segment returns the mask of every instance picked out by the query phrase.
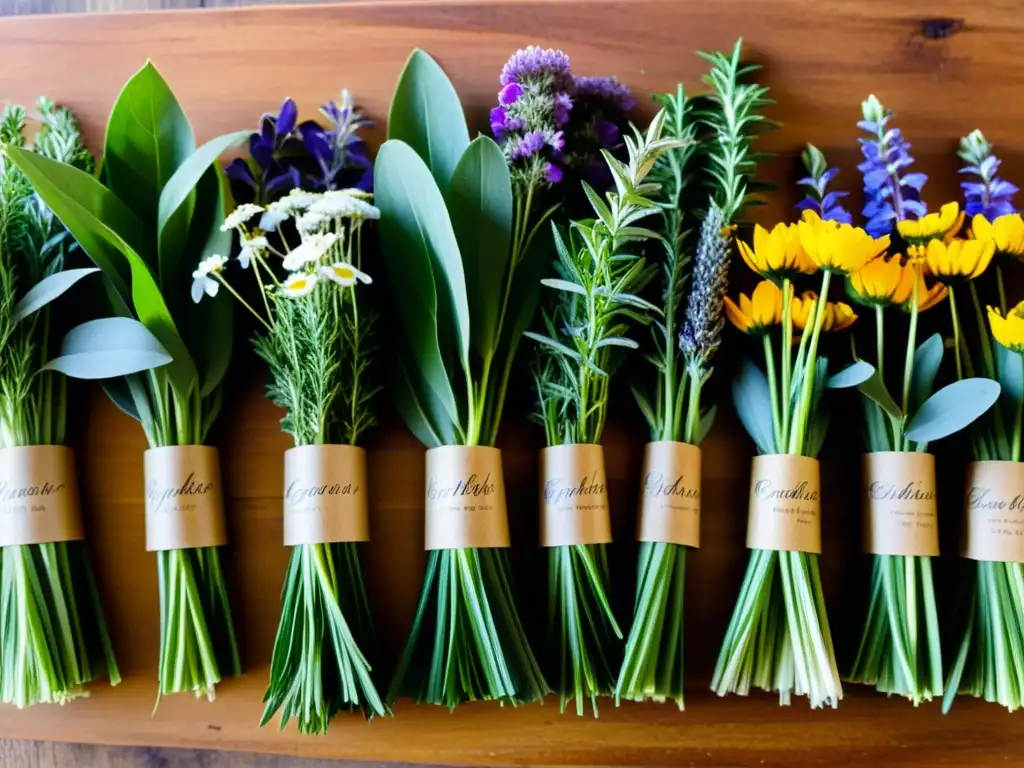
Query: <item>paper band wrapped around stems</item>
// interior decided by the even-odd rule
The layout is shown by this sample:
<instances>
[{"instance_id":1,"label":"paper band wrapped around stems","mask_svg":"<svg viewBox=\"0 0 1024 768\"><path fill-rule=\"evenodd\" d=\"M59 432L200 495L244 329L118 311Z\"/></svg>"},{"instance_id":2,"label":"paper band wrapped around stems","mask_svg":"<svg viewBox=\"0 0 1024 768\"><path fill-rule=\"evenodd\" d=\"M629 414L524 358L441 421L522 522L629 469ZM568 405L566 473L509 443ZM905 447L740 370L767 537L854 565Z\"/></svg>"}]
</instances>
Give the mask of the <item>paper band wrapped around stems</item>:
<instances>
[{"instance_id":1,"label":"paper band wrapped around stems","mask_svg":"<svg viewBox=\"0 0 1024 768\"><path fill-rule=\"evenodd\" d=\"M784 551L794 551L821 554L820 499L820 474L819 463L816 459L795 455L777 454L756 456L752 463L746 544L748 548Z\"/></svg>"},{"instance_id":2,"label":"paper band wrapped around stems","mask_svg":"<svg viewBox=\"0 0 1024 768\"><path fill-rule=\"evenodd\" d=\"M369 541L368 508L366 490L366 453L361 447L348 445L312 445L292 448L285 452L284 495L284 546L344 542Z\"/></svg>"},{"instance_id":3,"label":"paper band wrapped around stems","mask_svg":"<svg viewBox=\"0 0 1024 768\"><path fill-rule=\"evenodd\" d=\"M429 550L472 548L497 548L510 546L506 501L500 450L492 447L476 446L443 446L426 451L425 548Z\"/></svg>"},{"instance_id":4,"label":"paper band wrapped around stems","mask_svg":"<svg viewBox=\"0 0 1024 768\"><path fill-rule=\"evenodd\" d=\"M966 521L963 554L968 559L998 562L1024 562L1024 464L1012 461L979 461L968 464L965 492L965 507Z\"/></svg>"},{"instance_id":5,"label":"paper band wrapped around stems","mask_svg":"<svg viewBox=\"0 0 1024 768\"><path fill-rule=\"evenodd\" d=\"M546 448L542 452L541 496L542 500L540 542L542 547L607 543L612 542L603 446L591 444L571 444Z\"/></svg>"},{"instance_id":6,"label":"paper band wrapped around stems","mask_svg":"<svg viewBox=\"0 0 1024 768\"><path fill-rule=\"evenodd\" d=\"M147 450L144 456L146 505L146 546L148 551L157 551L221 546L227 543L218 449L208 446L188 445L166 447Z\"/></svg>"},{"instance_id":7,"label":"paper band wrapped around stems","mask_svg":"<svg viewBox=\"0 0 1024 768\"><path fill-rule=\"evenodd\" d=\"M939 556L939 546L937 515L937 499L934 456L928 453L884 451L865 454L862 461L864 475L863 480L864 550L872 554L906 556Z\"/></svg>"},{"instance_id":8,"label":"paper band wrapped around stems","mask_svg":"<svg viewBox=\"0 0 1024 768\"><path fill-rule=\"evenodd\" d=\"M42 445L0 449L0 547L79 540L84 538L73 452L69 447L55 445Z\"/></svg>"},{"instance_id":9,"label":"paper band wrapped around stems","mask_svg":"<svg viewBox=\"0 0 1024 768\"><path fill-rule=\"evenodd\" d=\"M663 542L699 548L700 538L701 484L701 450L697 446L676 441L657 441L646 444L639 506L638 541Z\"/></svg>"}]
</instances>

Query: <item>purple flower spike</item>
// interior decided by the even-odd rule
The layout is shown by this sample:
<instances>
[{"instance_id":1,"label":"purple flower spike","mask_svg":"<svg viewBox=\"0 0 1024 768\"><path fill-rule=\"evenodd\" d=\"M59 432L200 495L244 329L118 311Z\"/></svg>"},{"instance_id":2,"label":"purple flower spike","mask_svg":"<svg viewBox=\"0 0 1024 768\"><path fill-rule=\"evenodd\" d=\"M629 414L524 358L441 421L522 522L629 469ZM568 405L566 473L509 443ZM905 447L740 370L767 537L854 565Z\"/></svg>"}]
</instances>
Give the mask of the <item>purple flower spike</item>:
<instances>
[{"instance_id":1,"label":"purple flower spike","mask_svg":"<svg viewBox=\"0 0 1024 768\"><path fill-rule=\"evenodd\" d=\"M808 144L801 156L802 161L809 175L796 183L807 190L807 196L795 206L799 210L813 210L822 220L830 220L846 224L852 224L852 215L842 207L839 200L849 194L845 191L827 191L828 183L838 174L838 168L828 168L824 154L813 145Z\"/></svg>"},{"instance_id":2,"label":"purple flower spike","mask_svg":"<svg viewBox=\"0 0 1024 768\"><path fill-rule=\"evenodd\" d=\"M516 52L505 65L500 76L501 85L506 86L512 83L521 84L549 80L550 87L557 91L569 91L572 86L572 78L569 57L561 51L550 49L542 49L537 46L530 46Z\"/></svg>"},{"instance_id":3,"label":"purple flower spike","mask_svg":"<svg viewBox=\"0 0 1024 768\"><path fill-rule=\"evenodd\" d=\"M288 97L283 103L276 120L276 131L278 135L286 135L292 133L296 125L298 113L297 107L294 101Z\"/></svg>"},{"instance_id":4,"label":"purple flower spike","mask_svg":"<svg viewBox=\"0 0 1024 768\"><path fill-rule=\"evenodd\" d=\"M969 218L981 213L990 222L1001 216L1016 212L1012 198L1020 190L1017 186L998 177L997 172L1002 161L992 153L992 146L978 129L961 139L958 155L968 164L958 172L979 177L980 181L961 182L961 186L965 193L965 211Z\"/></svg>"}]
</instances>

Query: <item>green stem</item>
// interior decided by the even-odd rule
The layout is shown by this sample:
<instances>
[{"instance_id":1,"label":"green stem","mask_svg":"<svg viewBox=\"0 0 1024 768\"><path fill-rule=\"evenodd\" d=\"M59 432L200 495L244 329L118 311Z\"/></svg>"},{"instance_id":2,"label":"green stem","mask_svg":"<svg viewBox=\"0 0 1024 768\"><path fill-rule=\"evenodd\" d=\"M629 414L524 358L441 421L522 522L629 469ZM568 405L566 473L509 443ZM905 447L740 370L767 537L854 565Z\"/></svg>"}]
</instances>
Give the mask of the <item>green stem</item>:
<instances>
[{"instance_id":1,"label":"green stem","mask_svg":"<svg viewBox=\"0 0 1024 768\"><path fill-rule=\"evenodd\" d=\"M1005 290L1003 273L1001 264L997 262L995 267L997 286L1001 312L1003 316L1005 316L1008 308L1007 299Z\"/></svg>"},{"instance_id":2,"label":"green stem","mask_svg":"<svg viewBox=\"0 0 1024 768\"><path fill-rule=\"evenodd\" d=\"M782 370L782 387L781 394L782 424L780 449L784 449L789 441L789 433L791 420L792 400L791 392L793 327L792 318L792 303L793 287L790 279L786 278L783 281L783 305L782 309L783 327Z\"/></svg>"},{"instance_id":3,"label":"green stem","mask_svg":"<svg viewBox=\"0 0 1024 768\"><path fill-rule=\"evenodd\" d=\"M803 364L804 371L800 397L797 406L797 415L796 429L791 438L796 447L795 451L796 455L802 455L807 422L809 415L816 371L817 352L824 319L828 293L831 279L831 271L824 271L820 295L817 302L814 325L807 357Z\"/></svg>"},{"instance_id":4,"label":"green stem","mask_svg":"<svg viewBox=\"0 0 1024 768\"><path fill-rule=\"evenodd\" d=\"M955 291L954 286L950 285L948 288L949 302L953 331L953 343L955 355L955 366L957 378L959 380L963 379L963 367L961 355L961 333L956 304Z\"/></svg>"},{"instance_id":5,"label":"green stem","mask_svg":"<svg viewBox=\"0 0 1024 768\"><path fill-rule=\"evenodd\" d=\"M762 337L771 404L774 439L776 446L782 446L782 423L780 419L780 407L776 381L776 375L773 349L769 334L765 333ZM789 356L783 350L783 356Z\"/></svg>"}]
</instances>

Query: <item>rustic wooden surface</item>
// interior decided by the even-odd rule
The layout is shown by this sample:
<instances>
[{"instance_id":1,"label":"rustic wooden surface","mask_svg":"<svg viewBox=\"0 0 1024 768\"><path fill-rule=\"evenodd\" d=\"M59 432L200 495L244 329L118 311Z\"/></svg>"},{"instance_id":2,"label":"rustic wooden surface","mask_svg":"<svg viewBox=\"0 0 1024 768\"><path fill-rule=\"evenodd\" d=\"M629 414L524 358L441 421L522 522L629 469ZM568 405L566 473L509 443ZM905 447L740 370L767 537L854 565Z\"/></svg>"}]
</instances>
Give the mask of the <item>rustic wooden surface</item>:
<instances>
[{"instance_id":1,"label":"rustic wooden surface","mask_svg":"<svg viewBox=\"0 0 1024 768\"><path fill-rule=\"evenodd\" d=\"M411 47L422 46L443 62L479 125L494 99L500 67L512 49L531 42L565 48L579 73L616 73L641 95L695 81L704 68L693 49L726 48L742 33L778 103L772 113L786 125L761 143L778 154L765 173L784 190L757 216L765 221L788 215L796 153L805 141L814 141L844 167L838 183L855 187L856 129L860 100L872 91L899 113L898 120L931 180L924 193L933 206L956 191L955 139L978 125L1000 148L1008 178L1024 179L1024 101L1016 95L1024 80L1024 21L1011 0L980 0L972 4L875 0L779 0L768 7L751 0L714 2L519 2L386 2L328 6L13 19L0 21L0 95L28 104L41 92L79 112L95 146L120 84L150 56L175 89L200 138L249 126L290 94L306 116L343 86L352 89L381 130L394 80ZM125 681L117 690L96 686L92 698L58 709L0 710L0 737L98 743L195 747L354 759L496 764L790 765L798 764L993 765L1022 760L1024 721L984 702L960 700L949 717L852 687L837 712L812 712L800 703L781 710L770 695L719 700L704 691L746 562L743 538L749 445L726 406L706 445L703 548L690 559L687 603L688 707L603 705L600 720L559 714L555 702L512 710L479 703L454 712L402 703L394 719L370 723L339 717L327 738L299 738L293 730L257 729L287 552L280 544L281 453L289 446L259 388L261 375L251 364L235 377L218 436L230 494L231 546L227 556L247 675L219 686L215 704L179 697L165 700L153 716L158 637L155 562L142 545L141 430L99 396L88 398L78 439L93 549ZM363 550L382 649L393 660L410 621L422 574L422 448L393 418L370 438L373 540ZM856 408L838 414L825 455L824 581L841 662L848 665L862 623L868 563L858 551ZM535 639L543 634L545 559L535 547L536 454L541 434L524 419L531 393L524 386L514 393L502 439L513 531L515 576L525 618ZM619 398L606 437L616 542L611 553L619 616L628 617L634 578L633 509L644 431L628 395ZM943 538L945 551L955 551L957 482L962 455L951 449L940 457L940 473L949 479ZM942 620L952 627L959 564L946 557L940 575Z\"/></svg>"}]
</instances>

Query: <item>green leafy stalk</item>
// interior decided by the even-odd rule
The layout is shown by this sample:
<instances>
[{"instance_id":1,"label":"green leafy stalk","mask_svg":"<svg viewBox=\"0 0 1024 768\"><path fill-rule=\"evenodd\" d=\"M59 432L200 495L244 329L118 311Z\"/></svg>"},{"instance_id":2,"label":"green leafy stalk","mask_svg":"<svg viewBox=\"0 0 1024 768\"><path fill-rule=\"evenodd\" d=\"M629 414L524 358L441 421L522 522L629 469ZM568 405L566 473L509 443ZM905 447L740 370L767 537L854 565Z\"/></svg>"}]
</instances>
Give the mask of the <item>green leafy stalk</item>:
<instances>
[{"instance_id":1,"label":"green leafy stalk","mask_svg":"<svg viewBox=\"0 0 1024 768\"><path fill-rule=\"evenodd\" d=\"M567 237L555 230L557 278L541 282L555 291L553 307L544 311L546 334L526 333L541 346L535 373L539 420L544 424L547 446L599 442L607 414L609 377L622 359L616 354L639 346L627 336L631 321L647 324L659 310L639 295L658 269L625 248L660 236L636 223L660 210L653 198L661 187L645 180L661 156L682 146L682 139L663 136L667 113L661 110L643 135L637 129L626 141L628 164L604 153L617 188L603 199L584 183L584 189L596 214L593 220L571 222ZM615 685L618 650L616 640L623 638L605 594L609 576L604 544L554 545L549 550L549 638L562 711L572 698L580 715L588 699L596 715L596 696L611 695Z\"/></svg>"},{"instance_id":2,"label":"green leafy stalk","mask_svg":"<svg viewBox=\"0 0 1024 768\"><path fill-rule=\"evenodd\" d=\"M0 160L0 447L64 444L66 428L66 381L63 375L43 369L51 353L59 319L46 304L74 282L73 272L61 273L76 244L51 211L34 194L28 179L5 157ZM62 703L87 694L86 685L106 672L112 686L121 682L84 541L57 542L3 547L0 560L0 701L22 707L40 703ZM93 159L85 149L73 114L40 98L39 107L43 122L32 149L38 155L89 170ZM21 107L8 107L0 120L0 141L7 147L24 147L26 112ZM62 291L51 287L66 282Z\"/></svg>"},{"instance_id":3,"label":"green leafy stalk","mask_svg":"<svg viewBox=\"0 0 1024 768\"><path fill-rule=\"evenodd\" d=\"M408 426L428 448L450 445L494 445L517 346L537 307L541 261L529 244L542 242L537 229L549 213L534 213L535 198L515 195L506 159L495 142L484 136L471 141L459 97L441 68L423 51L415 50L399 80L389 114L388 139L376 157L375 180L383 258L393 295L398 327L393 388L397 405ZM502 547L430 550L419 605L388 694L389 701L401 696L452 708L465 701L482 699L514 704L536 701L550 691L527 641L515 607L508 556Z\"/></svg>"}]
</instances>

